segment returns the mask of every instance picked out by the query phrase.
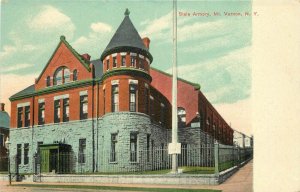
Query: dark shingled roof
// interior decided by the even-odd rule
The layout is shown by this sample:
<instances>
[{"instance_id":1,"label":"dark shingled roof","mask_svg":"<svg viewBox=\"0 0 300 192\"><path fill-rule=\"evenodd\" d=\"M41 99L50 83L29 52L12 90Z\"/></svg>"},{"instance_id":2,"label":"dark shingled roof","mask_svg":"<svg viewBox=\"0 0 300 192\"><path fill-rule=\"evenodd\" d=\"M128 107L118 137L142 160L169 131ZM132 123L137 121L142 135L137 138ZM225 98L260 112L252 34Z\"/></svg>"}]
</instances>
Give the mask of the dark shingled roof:
<instances>
[{"instance_id":1,"label":"dark shingled roof","mask_svg":"<svg viewBox=\"0 0 300 192\"><path fill-rule=\"evenodd\" d=\"M96 59L98 60L94 60L90 62L94 65L95 69L95 78L101 78L103 74L103 68L102 61L100 59Z\"/></svg>"},{"instance_id":2,"label":"dark shingled roof","mask_svg":"<svg viewBox=\"0 0 300 192\"><path fill-rule=\"evenodd\" d=\"M32 85L30 85L30 86L15 94L11 96L11 98L20 96L24 95L28 95L34 93L35 92L35 88L34 84Z\"/></svg>"},{"instance_id":3,"label":"dark shingled roof","mask_svg":"<svg viewBox=\"0 0 300 192\"><path fill-rule=\"evenodd\" d=\"M102 60L108 55L115 52L126 51L135 51L142 54L146 56L152 61L152 56L148 50L145 46L142 39L141 38L136 29L132 23L128 15L125 14L124 20L122 22L118 28L116 32L103 52L100 58Z\"/></svg>"}]
</instances>

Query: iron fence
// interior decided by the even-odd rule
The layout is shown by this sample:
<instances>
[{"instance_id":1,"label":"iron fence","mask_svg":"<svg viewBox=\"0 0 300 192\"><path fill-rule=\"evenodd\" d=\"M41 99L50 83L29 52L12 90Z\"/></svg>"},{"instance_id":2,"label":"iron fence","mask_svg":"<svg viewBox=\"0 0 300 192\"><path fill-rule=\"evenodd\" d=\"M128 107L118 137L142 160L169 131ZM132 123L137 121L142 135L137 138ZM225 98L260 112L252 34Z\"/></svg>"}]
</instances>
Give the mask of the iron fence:
<instances>
[{"instance_id":1,"label":"iron fence","mask_svg":"<svg viewBox=\"0 0 300 192\"><path fill-rule=\"evenodd\" d=\"M8 172L8 156L1 156L0 159L0 172Z\"/></svg>"},{"instance_id":2,"label":"iron fence","mask_svg":"<svg viewBox=\"0 0 300 192\"><path fill-rule=\"evenodd\" d=\"M138 149L127 150L116 147L113 151L109 150L101 150L95 163L97 164L97 172L100 174L113 173L118 174L130 173L139 174L137 173L161 174L170 172L172 165L172 155L168 154L168 150L166 146L156 147L150 147L147 149ZM241 148L217 144L209 144L195 145L183 144L181 148L181 153L177 155L179 169L184 173L190 173L195 174L208 173L212 174L220 172L235 166L238 166L242 163L252 158L253 154L253 148ZM43 157L39 154L35 154L33 157L33 171L35 175L39 175L42 173L52 172L61 174L68 173L86 173L94 171L93 164L93 160L91 154L68 152L62 152L58 153L52 153L47 157ZM24 162L24 157L14 156L11 159L11 172L17 175L22 169ZM0 171L7 171L8 163L8 157L0 157Z\"/></svg>"}]
</instances>

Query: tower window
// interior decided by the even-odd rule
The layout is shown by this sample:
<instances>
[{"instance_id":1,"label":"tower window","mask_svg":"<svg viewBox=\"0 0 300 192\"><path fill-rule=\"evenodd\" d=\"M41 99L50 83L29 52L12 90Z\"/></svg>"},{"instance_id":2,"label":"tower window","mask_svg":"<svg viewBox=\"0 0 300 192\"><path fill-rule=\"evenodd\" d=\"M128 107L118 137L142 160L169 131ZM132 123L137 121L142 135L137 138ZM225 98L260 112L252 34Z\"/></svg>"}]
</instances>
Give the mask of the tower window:
<instances>
[{"instance_id":1,"label":"tower window","mask_svg":"<svg viewBox=\"0 0 300 192\"><path fill-rule=\"evenodd\" d=\"M148 114L149 112L149 91L146 87L145 89L145 113Z\"/></svg>"},{"instance_id":2,"label":"tower window","mask_svg":"<svg viewBox=\"0 0 300 192\"><path fill-rule=\"evenodd\" d=\"M136 57L135 56L131 56L131 62L130 66L133 67L135 67L136 63Z\"/></svg>"},{"instance_id":3,"label":"tower window","mask_svg":"<svg viewBox=\"0 0 300 192\"><path fill-rule=\"evenodd\" d=\"M107 59L106 62L106 70L109 70L109 59Z\"/></svg>"},{"instance_id":4,"label":"tower window","mask_svg":"<svg viewBox=\"0 0 300 192\"><path fill-rule=\"evenodd\" d=\"M130 161L133 162L137 162L137 133L130 133Z\"/></svg>"},{"instance_id":5,"label":"tower window","mask_svg":"<svg viewBox=\"0 0 300 192\"><path fill-rule=\"evenodd\" d=\"M117 58L115 57L113 57L113 68L116 68L117 66Z\"/></svg>"},{"instance_id":6,"label":"tower window","mask_svg":"<svg viewBox=\"0 0 300 192\"><path fill-rule=\"evenodd\" d=\"M125 55L121 57L121 65L123 68L126 64L126 56Z\"/></svg>"},{"instance_id":7,"label":"tower window","mask_svg":"<svg viewBox=\"0 0 300 192\"><path fill-rule=\"evenodd\" d=\"M112 112L118 112L119 110L119 89L118 85L113 85L112 88Z\"/></svg>"},{"instance_id":8,"label":"tower window","mask_svg":"<svg viewBox=\"0 0 300 192\"><path fill-rule=\"evenodd\" d=\"M117 140L117 134L111 134L111 151L110 158L110 162L116 162L117 160L116 156L117 154L116 150Z\"/></svg>"},{"instance_id":9,"label":"tower window","mask_svg":"<svg viewBox=\"0 0 300 192\"><path fill-rule=\"evenodd\" d=\"M136 110L136 85L133 85L131 83L129 87L130 91L129 89L130 93L130 102L129 104L130 108L130 112L135 112Z\"/></svg>"}]
</instances>

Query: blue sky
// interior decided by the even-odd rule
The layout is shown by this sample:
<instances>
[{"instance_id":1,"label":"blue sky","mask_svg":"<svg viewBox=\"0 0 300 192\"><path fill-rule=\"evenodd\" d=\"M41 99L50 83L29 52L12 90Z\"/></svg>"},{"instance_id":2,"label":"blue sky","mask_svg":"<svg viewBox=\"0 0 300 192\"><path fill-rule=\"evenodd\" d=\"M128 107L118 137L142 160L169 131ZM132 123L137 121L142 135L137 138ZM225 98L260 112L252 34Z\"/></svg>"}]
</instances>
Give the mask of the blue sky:
<instances>
[{"instance_id":1,"label":"blue sky","mask_svg":"<svg viewBox=\"0 0 300 192\"><path fill-rule=\"evenodd\" d=\"M99 58L113 34L123 19L126 7L130 10L130 18L142 37L148 36L151 40L150 51L154 58L152 66L171 73L172 57L172 1L108 1L52 0L39 1L35 0L1 0L1 48L0 59L1 87L0 100L7 102L10 95L22 89L24 84L33 84L34 80L40 73L58 44L60 35L65 35L68 42L80 53L89 53L93 59ZM180 77L200 84L203 92L213 104L232 104L249 98L251 91L251 68L250 61L252 30L251 17L241 16L225 16L223 12L251 12L251 1L231 1L178 1L178 12L188 12L191 16L178 16L178 72ZM19 76L23 77L20 87L16 85L11 87L9 93L3 91L10 82ZM192 16L193 12L200 13L210 13L210 17L198 16ZM213 16L213 12L220 12L221 16Z\"/></svg>"}]
</instances>

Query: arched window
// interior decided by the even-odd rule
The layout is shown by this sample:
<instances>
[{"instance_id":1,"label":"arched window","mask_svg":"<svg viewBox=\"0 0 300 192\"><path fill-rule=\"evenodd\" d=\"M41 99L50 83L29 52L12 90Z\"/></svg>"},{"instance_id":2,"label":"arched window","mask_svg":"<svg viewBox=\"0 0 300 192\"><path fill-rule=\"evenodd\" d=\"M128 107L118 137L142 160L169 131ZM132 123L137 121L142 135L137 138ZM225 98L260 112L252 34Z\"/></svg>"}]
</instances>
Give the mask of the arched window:
<instances>
[{"instance_id":1,"label":"arched window","mask_svg":"<svg viewBox=\"0 0 300 192\"><path fill-rule=\"evenodd\" d=\"M47 76L46 82L46 86L49 87L50 85L50 76Z\"/></svg>"},{"instance_id":2,"label":"arched window","mask_svg":"<svg viewBox=\"0 0 300 192\"><path fill-rule=\"evenodd\" d=\"M70 82L70 70L68 68L64 67L60 67L55 71L53 79L53 85L61 85L61 84Z\"/></svg>"},{"instance_id":3,"label":"arched window","mask_svg":"<svg viewBox=\"0 0 300 192\"><path fill-rule=\"evenodd\" d=\"M64 68L64 83L66 83L70 82L70 70L68 68Z\"/></svg>"},{"instance_id":4,"label":"arched window","mask_svg":"<svg viewBox=\"0 0 300 192\"><path fill-rule=\"evenodd\" d=\"M177 114L178 112L178 127L185 127L186 123L186 112L184 108L182 107L178 107Z\"/></svg>"},{"instance_id":5,"label":"arched window","mask_svg":"<svg viewBox=\"0 0 300 192\"><path fill-rule=\"evenodd\" d=\"M73 81L77 81L78 77L78 76L76 68L73 72Z\"/></svg>"}]
</instances>

